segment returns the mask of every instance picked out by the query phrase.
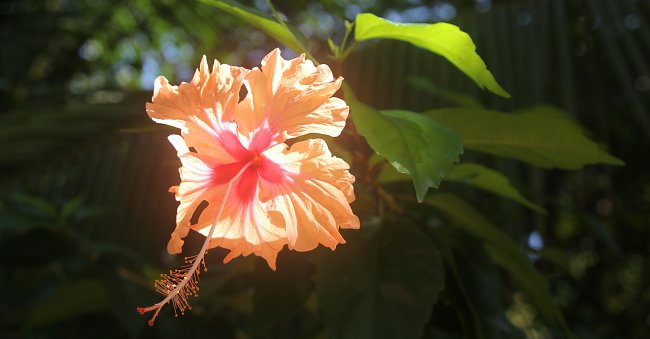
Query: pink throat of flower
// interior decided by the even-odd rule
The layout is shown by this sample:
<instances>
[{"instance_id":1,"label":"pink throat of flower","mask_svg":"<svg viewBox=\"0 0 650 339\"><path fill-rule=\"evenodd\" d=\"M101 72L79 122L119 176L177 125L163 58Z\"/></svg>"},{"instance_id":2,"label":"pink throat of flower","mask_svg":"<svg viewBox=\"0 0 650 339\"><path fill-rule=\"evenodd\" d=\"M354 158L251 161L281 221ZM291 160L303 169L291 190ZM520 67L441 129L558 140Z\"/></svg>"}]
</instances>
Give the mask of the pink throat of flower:
<instances>
[{"instance_id":1,"label":"pink throat of flower","mask_svg":"<svg viewBox=\"0 0 650 339\"><path fill-rule=\"evenodd\" d=\"M220 139L226 150L236 160L230 163L213 166L212 177L210 184L216 187L224 185L232 180L233 177L245 167L247 168L233 185L233 197L242 203L247 204L252 203L259 191L258 189L261 183L266 186L282 184L287 178L288 172L271 159L264 155L264 152L272 146L273 135L269 128L262 128L256 132L247 146L242 143L236 133L226 131Z\"/></svg>"},{"instance_id":2,"label":"pink throat of flower","mask_svg":"<svg viewBox=\"0 0 650 339\"><path fill-rule=\"evenodd\" d=\"M252 161L252 167L258 168L262 166L265 159L263 156L255 154L252 158L251 163Z\"/></svg>"}]
</instances>

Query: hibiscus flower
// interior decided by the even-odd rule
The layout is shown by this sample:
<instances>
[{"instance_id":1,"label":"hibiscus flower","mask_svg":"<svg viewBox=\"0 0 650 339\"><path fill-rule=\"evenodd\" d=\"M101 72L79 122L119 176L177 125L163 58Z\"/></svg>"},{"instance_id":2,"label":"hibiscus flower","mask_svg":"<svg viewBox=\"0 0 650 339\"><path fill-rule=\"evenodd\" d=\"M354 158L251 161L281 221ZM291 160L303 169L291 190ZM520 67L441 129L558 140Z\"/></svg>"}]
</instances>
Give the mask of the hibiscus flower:
<instances>
[{"instance_id":1,"label":"hibiscus flower","mask_svg":"<svg viewBox=\"0 0 650 339\"><path fill-rule=\"evenodd\" d=\"M327 65L315 66L302 55L292 60L284 60L276 48L261 61L261 68L247 69L214 63L211 72L204 57L191 82L172 87L162 75L156 79L152 103L147 103L147 112L154 121L179 128L182 134L168 137L182 162L180 185L171 188L180 204L177 211L176 226L166 249L171 253L181 253L184 239L191 228L207 237L201 252L185 269L173 271L156 284L158 291L169 295L162 302L148 308L138 309L141 313L156 309L152 323L161 307L171 299L175 308L189 308L186 296L195 293L196 283L194 277L206 249L218 246L231 250L224 263L240 255L254 254L264 258L273 270L277 254L286 244L291 250L308 251L322 244L333 249L344 241L338 228L359 228L359 221L348 205L354 200L353 178L345 161L332 156L324 140L318 139L299 141L289 147L284 141L312 133L337 137L344 128L349 109L345 102L332 96L341 86L342 78L335 79ZM200 214L195 225L190 221L198 207L205 200L209 204ZM248 92L240 102L239 93L243 85ZM179 300L174 295L180 291L185 296Z\"/></svg>"}]
</instances>

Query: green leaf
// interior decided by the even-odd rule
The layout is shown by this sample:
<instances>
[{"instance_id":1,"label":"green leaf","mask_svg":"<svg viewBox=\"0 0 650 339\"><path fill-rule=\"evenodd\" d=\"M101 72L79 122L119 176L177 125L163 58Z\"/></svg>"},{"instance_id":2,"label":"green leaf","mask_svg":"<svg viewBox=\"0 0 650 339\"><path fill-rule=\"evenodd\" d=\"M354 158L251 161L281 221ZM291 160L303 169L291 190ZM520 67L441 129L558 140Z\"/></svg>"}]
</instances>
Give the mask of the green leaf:
<instances>
[{"instance_id":1,"label":"green leaf","mask_svg":"<svg viewBox=\"0 0 650 339\"><path fill-rule=\"evenodd\" d=\"M541 214L547 213L543 208L533 203L527 199L509 182L508 178L496 171L479 164L471 163L463 163L455 165L449 174L445 180L468 184L506 198L513 200ZM377 176L377 182L382 183L389 183L393 182L406 181L410 179L408 175L397 172L394 168L388 166L384 166Z\"/></svg>"},{"instance_id":2,"label":"green leaf","mask_svg":"<svg viewBox=\"0 0 650 339\"><path fill-rule=\"evenodd\" d=\"M103 266L101 276L106 292L107 297L110 301L109 309L111 313L124 330L128 333L130 338L139 338L138 334L144 328L146 323L142 318L132 314L134 307L142 305L149 305L154 302L151 298L152 294L150 289L145 286L134 283L134 279L139 275L123 267L118 268L109 266ZM149 282L154 280L145 280ZM112 260L120 260L111 258ZM109 257L106 257L107 262ZM160 277L157 274L156 278Z\"/></svg>"},{"instance_id":3,"label":"green leaf","mask_svg":"<svg viewBox=\"0 0 650 339\"><path fill-rule=\"evenodd\" d=\"M444 283L444 272L441 257L427 236L413 225L395 222L378 227L366 226L357 231L346 233L347 245L342 245L333 252L324 250L315 252L312 259L316 266L315 283L323 316L332 338L353 338L357 339L372 338L421 338L424 325L429 321L433 305L436 301Z\"/></svg>"},{"instance_id":4,"label":"green leaf","mask_svg":"<svg viewBox=\"0 0 650 339\"><path fill-rule=\"evenodd\" d=\"M515 201L539 213L545 214L546 212L543 208L533 203L521 195L517 189L510 183L507 177L496 171L479 164L471 163L463 163L455 166L449 175L446 180L465 183Z\"/></svg>"},{"instance_id":5,"label":"green leaf","mask_svg":"<svg viewBox=\"0 0 650 339\"><path fill-rule=\"evenodd\" d=\"M376 179L378 183L388 183L404 181L410 181L412 177L408 174L401 173L397 171L394 167L390 166L383 166Z\"/></svg>"},{"instance_id":6,"label":"green leaf","mask_svg":"<svg viewBox=\"0 0 650 339\"><path fill-rule=\"evenodd\" d=\"M28 210L32 216L38 216L48 221L54 220L57 216L58 212L56 206L51 202L39 197L30 195L16 191L8 191L6 192L0 192L0 198L3 198L17 206L13 206L15 210Z\"/></svg>"},{"instance_id":7,"label":"green leaf","mask_svg":"<svg viewBox=\"0 0 650 339\"><path fill-rule=\"evenodd\" d=\"M496 111L472 109L440 109L427 112L426 114L455 129L463 137L463 144L465 148L500 156L510 157L524 161L532 165L547 168L552 167L566 169L577 169L589 164L599 163L613 165L624 165L623 161L610 155L599 148L597 144L587 138L579 126L558 109L550 106L537 106L512 114L508 114Z\"/></svg>"},{"instance_id":8,"label":"green leaf","mask_svg":"<svg viewBox=\"0 0 650 339\"><path fill-rule=\"evenodd\" d=\"M360 134L365 137L367 141L374 151L387 158L400 173L409 173L413 180L418 201L422 201L429 187L437 187L443 177L450 172L454 162L458 161L459 156L462 152L462 143L457 134L451 129L426 116L403 110L393 110L379 111L358 101L349 87L344 85L346 99L351 108L355 125Z\"/></svg>"},{"instance_id":9,"label":"green leaf","mask_svg":"<svg viewBox=\"0 0 650 339\"><path fill-rule=\"evenodd\" d=\"M58 207L52 202L37 196L31 195L16 191L0 191L0 230L25 230L33 228L42 228L55 229L62 225L56 220L61 218Z\"/></svg>"},{"instance_id":10,"label":"green leaf","mask_svg":"<svg viewBox=\"0 0 650 339\"><path fill-rule=\"evenodd\" d=\"M254 279L253 309L250 322L253 326L256 337L262 337L266 334L273 333L280 337L313 337L320 329L317 323L311 319L316 316L306 309L306 302L314 290L314 284L311 278L314 272L314 268L307 255L286 250L280 252L277 259L277 271L271 270L266 262L261 260L257 261ZM285 336L279 334L283 331L288 331Z\"/></svg>"},{"instance_id":11,"label":"green leaf","mask_svg":"<svg viewBox=\"0 0 650 339\"><path fill-rule=\"evenodd\" d=\"M76 317L87 314L106 310L109 305L109 300L104 285L98 280L82 280L64 285L55 290L52 294L34 306L26 321L25 326L30 327L50 324Z\"/></svg>"},{"instance_id":12,"label":"green leaf","mask_svg":"<svg viewBox=\"0 0 650 339\"><path fill-rule=\"evenodd\" d=\"M479 87L487 89L505 98L510 98L510 94L498 84L479 55L475 51L476 47L467 33L461 31L457 26L446 23L424 24L405 24L395 23L368 13L362 13L356 16L355 40L360 41L379 38L401 40L442 56L448 60L473 80Z\"/></svg>"},{"instance_id":13,"label":"green leaf","mask_svg":"<svg viewBox=\"0 0 650 339\"><path fill-rule=\"evenodd\" d=\"M545 320L551 325L565 332L567 337L572 336L559 309L553 304L548 285L543 276L538 272L518 245L507 235L489 221L478 211L461 199L451 194L438 193L426 199L425 203L438 209L451 220L453 225L474 236L483 242L492 259L505 270L528 296Z\"/></svg>"},{"instance_id":14,"label":"green leaf","mask_svg":"<svg viewBox=\"0 0 650 339\"><path fill-rule=\"evenodd\" d=\"M561 269L565 274L570 275L571 271L570 265L571 261L568 254L566 250L553 246L545 246L539 253L540 257L542 261L546 261L556 267Z\"/></svg>"},{"instance_id":15,"label":"green leaf","mask_svg":"<svg viewBox=\"0 0 650 339\"><path fill-rule=\"evenodd\" d=\"M115 133L119 128L123 128L146 118L137 105L126 104L135 101L141 103L151 98L139 94L126 95L125 103L119 104L90 104L70 101L63 104L39 105L35 108L30 107L9 112L0 119L0 176L22 173L25 169L32 168L42 169L48 162L57 160L66 155L78 152L83 148L78 145L89 146Z\"/></svg>"},{"instance_id":16,"label":"green leaf","mask_svg":"<svg viewBox=\"0 0 650 339\"><path fill-rule=\"evenodd\" d=\"M466 94L448 90L435 85L427 78L418 76L414 76L407 79L408 84L419 90L423 91L438 97L455 106L464 108L483 109L484 107L478 99Z\"/></svg>"},{"instance_id":17,"label":"green leaf","mask_svg":"<svg viewBox=\"0 0 650 339\"><path fill-rule=\"evenodd\" d=\"M291 30L274 20L268 18L255 10L235 3L230 1L200 0L202 2L206 4L217 8L226 12L231 15L236 17L243 21L260 30L274 39L290 48L297 53L301 53L306 52L306 49L301 42Z\"/></svg>"},{"instance_id":18,"label":"green leaf","mask_svg":"<svg viewBox=\"0 0 650 339\"><path fill-rule=\"evenodd\" d=\"M430 238L441 252L446 265L446 286L443 294L444 300L456 309L463 320L464 336L478 339L525 338L524 333L516 327L506 318L501 298L501 289L499 273L496 266L483 246L474 238L468 235L454 232L447 228L436 227L428 230ZM433 319L436 315L434 310Z\"/></svg>"}]
</instances>

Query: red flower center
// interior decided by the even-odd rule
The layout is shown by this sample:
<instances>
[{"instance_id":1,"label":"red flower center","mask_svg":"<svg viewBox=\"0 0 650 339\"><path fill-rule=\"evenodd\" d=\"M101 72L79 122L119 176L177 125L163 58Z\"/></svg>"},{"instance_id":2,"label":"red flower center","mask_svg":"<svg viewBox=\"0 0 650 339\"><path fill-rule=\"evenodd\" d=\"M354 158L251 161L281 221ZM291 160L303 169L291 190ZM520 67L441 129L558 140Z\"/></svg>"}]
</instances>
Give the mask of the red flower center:
<instances>
[{"instance_id":1,"label":"red flower center","mask_svg":"<svg viewBox=\"0 0 650 339\"><path fill-rule=\"evenodd\" d=\"M239 139L233 133L221 141L227 141L226 148L237 161L226 164L220 164L213 167L213 170L211 183L216 186L226 184L245 166L249 166L234 185L234 191L239 198L244 202L251 201L255 196L260 179L269 184L278 184L282 182L286 175L286 171L281 168L281 166L270 160L262 154L270 144L271 139L269 131L263 130L252 139L248 148L242 145Z\"/></svg>"},{"instance_id":2,"label":"red flower center","mask_svg":"<svg viewBox=\"0 0 650 339\"><path fill-rule=\"evenodd\" d=\"M256 154L254 155L253 156L251 161L252 163L252 167L258 168L262 166L265 159L263 156Z\"/></svg>"}]
</instances>

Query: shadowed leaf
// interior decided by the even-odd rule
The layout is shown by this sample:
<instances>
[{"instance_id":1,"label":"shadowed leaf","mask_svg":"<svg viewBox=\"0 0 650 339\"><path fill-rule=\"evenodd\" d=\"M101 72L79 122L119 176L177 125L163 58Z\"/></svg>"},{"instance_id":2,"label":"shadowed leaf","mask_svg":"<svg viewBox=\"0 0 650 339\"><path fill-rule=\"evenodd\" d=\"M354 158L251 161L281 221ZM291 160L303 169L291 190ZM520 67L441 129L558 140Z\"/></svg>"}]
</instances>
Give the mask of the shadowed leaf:
<instances>
[{"instance_id":1,"label":"shadowed leaf","mask_svg":"<svg viewBox=\"0 0 650 339\"><path fill-rule=\"evenodd\" d=\"M417 76L408 78L407 83L415 89L431 94L438 97L455 106L459 107L475 109L482 109L484 107L478 99L466 94L453 91L437 86L429 79Z\"/></svg>"},{"instance_id":2,"label":"shadowed leaf","mask_svg":"<svg viewBox=\"0 0 650 339\"><path fill-rule=\"evenodd\" d=\"M313 261L316 265L316 273L314 279L324 319L332 337L361 339L366 338L421 338L423 326L429 321L432 306L436 301L443 287L444 273L441 257L426 235L412 224L386 224L379 227L366 226L357 231L344 234L349 243L341 246L334 252L324 250L313 254Z\"/></svg>"},{"instance_id":3,"label":"shadowed leaf","mask_svg":"<svg viewBox=\"0 0 650 339\"><path fill-rule=\"evenodd\" d=\"M103 311L109 308L109 300L104 285L98 280L90 280L82 280L64 285L55 290L52 294L33 307L32 311L26 319L25 326L29 327L50 324L83 315Z\"/></svg>"},{"instance_id":4,"label":"shadowed leaf","mask_svg":"<svg viewBox=\"0 0 650 339\"><path fill-rule=\"evenodd\" d=\"M524 333L513 325L506 317L502 301L500 280L499 273L496 266L482 245L474 238L451 230L447 228L431 228L428 232L432 240L443 256L448 274L446 276L446 286L444 292L444 300L449 303L460 313L467 316L462 322L466 337L480 339L525 338ZM438 315L434 310L434 318Z\"/></svg>"},{"instance_id":5,"label":"shadowed leaf","mask_svg":"<svg viewBox=\"0 0 650 339\"><path fill-rule=\"evenodd\" d=\"M479 164L471 163L463 163L455 165L449 175L443 179L450 181L468 184L495 194L515 201L539 213L545 214L546 212L543 208L533 203L527 199L509 182L508 178L496 171ZM378 183L384 183L406 181L410 179L408 175L400 173L390 166L384 166L377 177Z\"/></svg>"},{"instance_id":6,"label":"shadowed leaf","mask_svg":"<svg viewBox=\"0 0 650 339\"><path fill-rule=\"evenodd\" d=\"M589 164L599 163L613 165L624 165L622 161L600 149L597 144L587 138L579 126L568 118L562 111L550 106L538 106L513 114L508 114L496 111L472 109L441 109L429 111L425 114L455 129L463 137L463 147L499 156L510 157L524 161L532 165L546 168L553 167L564 169L577 169Z\"/></svg>"},{"instance_id":7,"label":"shadowed leaf","mask_svg":"<svg viewBox=\"0 0 650 339\"><path fill-rule=\"evenodd\" d=\"M478 164L472 163L462 163L454 167L452 171L446 179L447 180L468 184L490 192L495 194L515 201L539 213L547 213L544 209L525 198L509 181L504 175L494 170Z\"/></svg>"},{"instance_id":8,"label":"shadowed leaf","mask_svg":"<svg viewBox=\"0 0 650 339\"><path fill-rule=\"evenodd\" d=\"M312 337L321 330L319 323L315 321L316 315L306 309L306 303L313 291L314 284L311 278L314 272L314 267L308 260L308 256L300 253L285 251L280 252L277 259L277 271L271 270L265 262L259 261L255 271L253 306L251 321L255 329L256 336L262 336L267 333L284 333L284 337Z\"/></svg>"},{"instance_id":9,"label":"shadowed leaf","mask_svg":"<svg viewBox=\"0 0 650 339\"><path fill-rule=\"evenodd\" d=\"M483 242L492 259L507 272L527 295L540 312L543 318L552 326L565 332L566 336L571 337L570 332L559 309L553 302L549 290L548 284L544 278L535 268L525 255L521 248L507 235L466 202L451 194L439 193L426 198L425 203L434 207L440 211L451 220L453 225L474 236Z\"/></svg>"}]
</instances>

